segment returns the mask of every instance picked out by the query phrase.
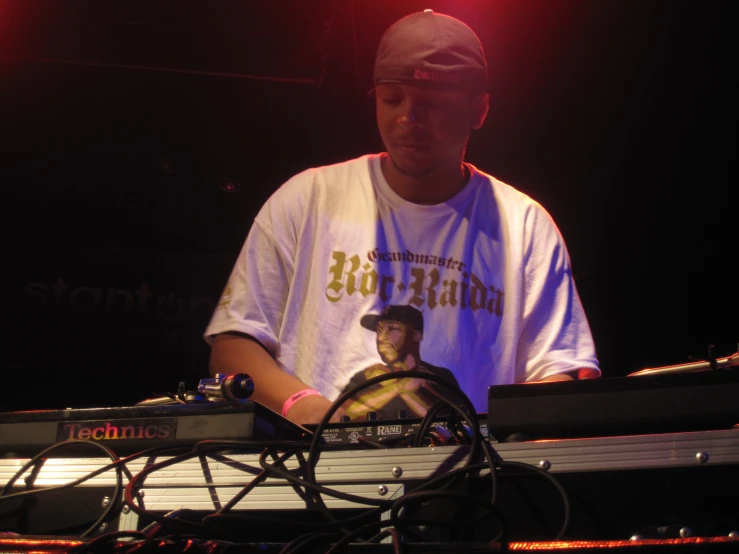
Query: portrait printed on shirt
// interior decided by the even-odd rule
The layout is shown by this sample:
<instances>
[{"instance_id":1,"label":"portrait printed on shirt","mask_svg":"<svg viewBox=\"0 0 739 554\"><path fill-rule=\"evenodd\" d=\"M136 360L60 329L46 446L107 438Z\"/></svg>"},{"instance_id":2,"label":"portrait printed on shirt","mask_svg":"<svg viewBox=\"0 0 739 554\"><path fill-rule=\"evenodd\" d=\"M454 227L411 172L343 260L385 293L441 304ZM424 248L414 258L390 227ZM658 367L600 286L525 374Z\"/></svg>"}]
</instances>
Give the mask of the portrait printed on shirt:
<instances>
[{"instance_id":1,"label":"portrait printed on shirt","mask_svg":"<svg viewBox=\"0 0 739 554\"><path fill-rule=\"evenodd\" d=\"M342 394L376 376L405 371L424 371L440 377L450 384L453 389L423 379L413 378L401 378L384 381L363 390L342 405L351 419L363 419L368 412L376 412L378 419L396 419L403 410L408 417L422 416L443 397L458 402L453 390L459 388L458 382L450 370L429 364L420 358L420 344L423 337L424 322L422 312L409 305L391 305L384 308L381 314L366 314L359 320L363 328L376 333L376 345L383 364L375 364L356 374L345 388Z\"/></svg>"}]
</instances>

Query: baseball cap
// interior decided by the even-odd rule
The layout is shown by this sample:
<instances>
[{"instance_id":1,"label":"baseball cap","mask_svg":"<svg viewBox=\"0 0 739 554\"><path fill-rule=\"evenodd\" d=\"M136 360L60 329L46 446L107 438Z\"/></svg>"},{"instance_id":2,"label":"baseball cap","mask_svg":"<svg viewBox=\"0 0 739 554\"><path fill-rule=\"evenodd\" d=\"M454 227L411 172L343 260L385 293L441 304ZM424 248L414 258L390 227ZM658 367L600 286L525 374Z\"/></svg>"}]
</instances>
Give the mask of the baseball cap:
<instances>
[{"instance_id":1,"label":"baseball cap","mask_svg":"<svg viewBox=\"0 0 739 554\"><path fill-rule=\"evenodd\" d=\"M388 28L380 39L374 69L374 84L395 83L480 92L487 92L487 66L482 45L475 32L463 22L453 17L426 10L403 17Z\"/></svg>"},{"instance_id":2,"label":"baseball cap","mask_svg":"<svg viewBox=\"0 0 739 554\"><path fill-rule=\"evenodd\" d=\"M384 308L381 314L365 314L360 321L361 326L372 331L376 331L377 324L381 321L389 320L412 324L416 330L423 332L423 315L419 310L408 305L389 305Z\"/></svg>"}]
</instances>

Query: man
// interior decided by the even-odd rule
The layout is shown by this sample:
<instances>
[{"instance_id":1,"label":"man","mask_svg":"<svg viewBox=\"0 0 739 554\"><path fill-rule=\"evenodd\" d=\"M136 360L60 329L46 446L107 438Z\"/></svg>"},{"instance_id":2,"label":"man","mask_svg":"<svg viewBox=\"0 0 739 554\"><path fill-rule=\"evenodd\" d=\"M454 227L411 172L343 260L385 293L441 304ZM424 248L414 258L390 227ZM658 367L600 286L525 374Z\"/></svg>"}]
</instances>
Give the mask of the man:
<instances>
[{"instance_id":1,"label":"man","mask_svg":"<svg viewBox=\"0 0 739 554\"><path fill-rule=\"evenodd\" d=\"M450 369L478 412L485 412L489 385L598 377L599 371L590 330L573 282L567 250L557 227L542 207L530 198L463 161L469 133L482 126L488 112L487 71L483 48L473 31L459 20L429 11L409 15L392 25L380 40L374 72L377 125L387 152L299 173L277 190L258 213L205 335L212 345L210 371L229 374L246 371L256 383L253 399L299 423L317 422L355 375L380 360L374 343L358 324L363 313L376 312L391 304L412 306L422 311L425 324L424 359Z\"/></svg>"},{"instance_id":2,"label":"man","mask_svg":"<svg viewBox=\"0 0 739 554\"><path fill-rule=\"evenodd\" d=\"M423 379L411 378L384 381L361 391L343 405L346 414L355 419L365 416L370 412L374 412L378 419L388 419L398 417L402 411L408 416L423 416L438 400L441 395L451 399L455 398L454 390L459 386L452 372L445 368L437 367L423 361L420 356L420 345L423 335L423 314L411 306L390 305L386 307L381 314L365 314L360 321L362 327L376 332L377 349L383 364L377 363L354 375L342 394L364 383L371 378L385 374L406 371L424 371L444 379L450 386L444 387Z\"/></svg>"}]
</instances>

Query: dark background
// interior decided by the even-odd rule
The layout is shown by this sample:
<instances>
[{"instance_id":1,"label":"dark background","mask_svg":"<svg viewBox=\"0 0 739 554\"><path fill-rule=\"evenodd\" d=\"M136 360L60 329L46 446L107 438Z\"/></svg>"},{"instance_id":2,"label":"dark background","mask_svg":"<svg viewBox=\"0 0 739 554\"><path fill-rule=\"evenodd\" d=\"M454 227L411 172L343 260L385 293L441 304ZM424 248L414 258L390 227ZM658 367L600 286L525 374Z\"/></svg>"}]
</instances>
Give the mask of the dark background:
<instances>
[{"instance_id":1,"label":"dark background","mask_svg":"<svg viewBox=\"0 0 739 554\"><path fill-rule=\"evenodd\" d=\"M737 238L730 188L736 173L736 18L729 15L729 3L644 0L323 0L242 2L0 0L0 410L126 405L163 391L174 392L180 380L192 389L207 372L208 345L200 338L257 209L282 182L300 170L380 150L369 90L374 53L382 30L402 15L428 7L461 18L477 31L487 50L491 84L491 110L486 125L471 140L467 160L536 198L553 216L568 243L580 294L590 321L605 377L620 376L642 368L681 363L706 356L711 343L720 357L736 352L739 337L734 266Z\"/></svg>"}]
</instances>

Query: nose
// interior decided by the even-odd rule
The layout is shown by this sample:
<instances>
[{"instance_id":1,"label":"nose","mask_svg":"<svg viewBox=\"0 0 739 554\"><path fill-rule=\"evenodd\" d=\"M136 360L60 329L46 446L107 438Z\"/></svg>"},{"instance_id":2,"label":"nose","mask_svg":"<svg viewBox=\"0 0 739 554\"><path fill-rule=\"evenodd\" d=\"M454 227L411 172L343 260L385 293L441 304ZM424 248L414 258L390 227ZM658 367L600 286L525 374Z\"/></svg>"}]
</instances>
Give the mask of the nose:
<instances>
[{"instance_id":1,"label":"nose","mask_svg":"<svg viewBox=\"0 0 739 554\"><path fill-rule=\"evenodd\" d=\"M417 102L408 99L404 104L402 113L399 116L397 121L400 126L409 126L422 124L425 120L424 108Z\"/></svg>"}]
</instances>

